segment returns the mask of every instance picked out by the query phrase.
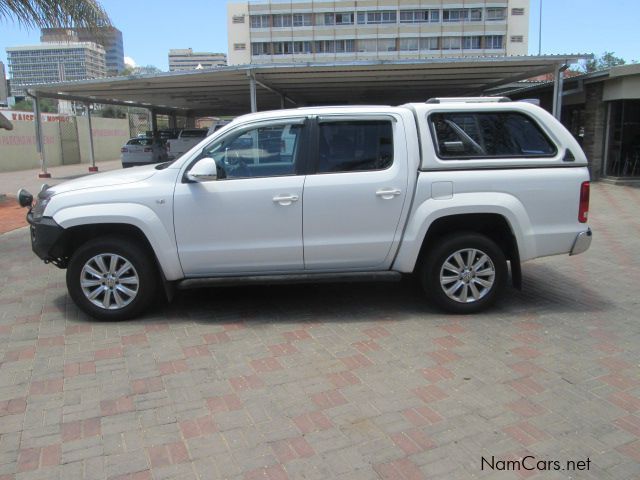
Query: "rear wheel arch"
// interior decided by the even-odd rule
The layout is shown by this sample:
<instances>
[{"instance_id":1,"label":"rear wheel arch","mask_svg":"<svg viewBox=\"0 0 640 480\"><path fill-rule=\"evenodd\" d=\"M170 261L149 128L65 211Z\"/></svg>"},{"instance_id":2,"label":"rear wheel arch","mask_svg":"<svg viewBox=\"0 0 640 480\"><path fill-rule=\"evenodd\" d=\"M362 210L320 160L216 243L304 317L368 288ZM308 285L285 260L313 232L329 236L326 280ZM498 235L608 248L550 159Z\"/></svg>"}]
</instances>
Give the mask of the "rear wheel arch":
<instances>
[{"instance_id":1,"label":"rear wheel arch","mask_svg":"<svg viewBox=\"0 0 640 480\"><path fill-rule=\"evenodd\" d=\"M505 256L510 263L513 285L517 288L521 287L520 255L516 236L513 228L506 216L496 213L472 213L470 214L457 214L440 217L433 221L425 234L415 266L416 271L422 265L429 252L443 237L457 233L469 232L481 234L491 239L503 251Z\"/></svg>"}]
</instances>

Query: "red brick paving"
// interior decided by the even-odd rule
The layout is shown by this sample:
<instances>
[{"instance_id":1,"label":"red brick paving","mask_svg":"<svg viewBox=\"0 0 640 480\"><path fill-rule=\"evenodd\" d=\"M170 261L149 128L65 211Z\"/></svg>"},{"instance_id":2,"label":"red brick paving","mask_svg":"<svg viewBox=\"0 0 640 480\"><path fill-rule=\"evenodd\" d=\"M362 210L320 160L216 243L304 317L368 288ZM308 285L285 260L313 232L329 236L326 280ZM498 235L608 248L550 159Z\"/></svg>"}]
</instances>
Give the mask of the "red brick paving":
<instances>
[{"instance_id":1,"label":"red brick paving","mask_svg":"<svg viewBox=\"0 0 640 480\"><path fill-rule=\"evenodd\" d=\"M464 479L474 477L546 477L543 472L481 472L480 455L517 459L528 454L565 461L593 458L589 479L614 480L637 477L640 447L640 400L637 289L640 277L638 197L625 190L597 184L593 189L594 245L584 256L543 259L524 265L524 292L509 290L505 299L489 313L470 317L442 315L402 285L316 286L233 289L178 295L174 302L131 322L96 322L79 313L66 295L63 271L42 264L30 251L27 229L6 234L0 243L0 377L3 381L0 391L0 480L28 478L77 478L89 470L96 479L205 478L256 479L317 478ZM611 197L625 215L619 216L602 200Z\"/></svg>"},{"instance_id":2,"label":"red brick paving","mask_svg":"<svg viewBox=\"0 0 640 480\"><path fill-rule=\"evenodd\" d=\"M23 227L27 225L26 217L27 209L19 206L15 197L9 196L0 197L0 234L4 233Z\"/></svg>"}]
</instances>

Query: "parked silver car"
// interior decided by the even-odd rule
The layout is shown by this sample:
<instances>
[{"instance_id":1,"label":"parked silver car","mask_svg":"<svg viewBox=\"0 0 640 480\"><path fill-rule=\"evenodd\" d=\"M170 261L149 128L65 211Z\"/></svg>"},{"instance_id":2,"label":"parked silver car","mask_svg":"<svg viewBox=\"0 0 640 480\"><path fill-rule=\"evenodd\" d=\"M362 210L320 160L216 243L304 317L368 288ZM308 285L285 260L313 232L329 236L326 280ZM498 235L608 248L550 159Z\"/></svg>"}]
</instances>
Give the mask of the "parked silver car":
<instances>
[{"instance_id":1,"label":"parked silver car","mask_svg":"<svg viewBox=\"0 0 640 480\"><path fill-rule=\"evenodd\" d=\"M135 166L145 165L167 161L168 157L164 141L148 137L136 137L129 140L121 149L121 157L123 168Z\"/></svg>"}]
</instances>

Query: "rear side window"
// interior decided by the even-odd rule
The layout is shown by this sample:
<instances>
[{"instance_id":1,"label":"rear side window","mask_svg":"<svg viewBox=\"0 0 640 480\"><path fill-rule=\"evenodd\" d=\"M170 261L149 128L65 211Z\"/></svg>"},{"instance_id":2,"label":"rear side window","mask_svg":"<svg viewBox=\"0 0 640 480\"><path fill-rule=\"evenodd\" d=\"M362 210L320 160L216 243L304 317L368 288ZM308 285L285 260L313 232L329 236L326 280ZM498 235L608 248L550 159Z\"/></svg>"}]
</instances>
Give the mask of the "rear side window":
<instances>
[{"instance_id":1,"label":"rear side window","mask_svg":"<svg viewBox=\"0 0 640 480\"><path fill-rule=\"evenodd\" d=\"M381 170L388 168L393 164L393 142L392 121L380 120L335 121L331 120L319 122L318 173L328 173Z\"/></svg>"},{"instance_id":2,"label":"rear side window","mask_svg":"<svg viewBox=\"0 0 640 480\"><path fill-rule=\"evenodd\" d=\"M555 146L534 121L524 114L513 112L449 112L447 113L435 113L429 116L429 120L439 158L445 159L502 158L527 157L546 157L555 155L557 151Z\"/></svg>"}]
</instances>

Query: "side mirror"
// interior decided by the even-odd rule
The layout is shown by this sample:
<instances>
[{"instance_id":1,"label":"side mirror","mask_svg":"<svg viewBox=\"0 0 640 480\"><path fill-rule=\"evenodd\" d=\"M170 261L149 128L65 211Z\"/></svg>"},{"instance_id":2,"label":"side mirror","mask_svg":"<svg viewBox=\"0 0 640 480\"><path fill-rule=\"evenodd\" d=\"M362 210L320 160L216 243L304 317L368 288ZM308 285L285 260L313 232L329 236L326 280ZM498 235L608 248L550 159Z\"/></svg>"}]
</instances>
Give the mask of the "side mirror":
<instances>
[{"instance_id":1,"label":"side mirror","mask_svg":"<svg viewBox=\"0 0 640 480\"><path fill-rule=\"evenodd\" d=\"M207 157L199 160L187 173L187 177L190 181L195 182L203 182L212 181L217 179L217 168L214 158Z\"/></svg>"},{"instance_id":2,"label":"side mirror","mask_svg":"<svg viewBox=\"0 0 640 480\"><path fill-rule=\"evenodd\" d=\"M443 150L448 153L461 153L465 152L465 146L463 142L461 141L446 141L444 142L443 143Z\"/></svg>"}]
</instances>

